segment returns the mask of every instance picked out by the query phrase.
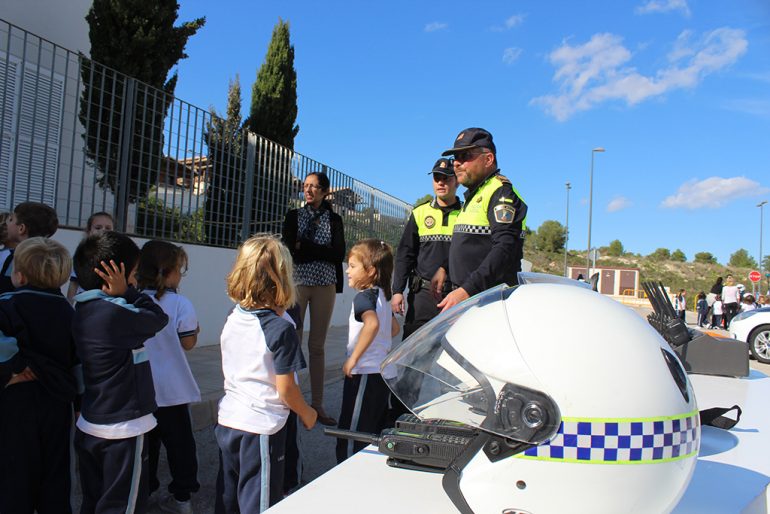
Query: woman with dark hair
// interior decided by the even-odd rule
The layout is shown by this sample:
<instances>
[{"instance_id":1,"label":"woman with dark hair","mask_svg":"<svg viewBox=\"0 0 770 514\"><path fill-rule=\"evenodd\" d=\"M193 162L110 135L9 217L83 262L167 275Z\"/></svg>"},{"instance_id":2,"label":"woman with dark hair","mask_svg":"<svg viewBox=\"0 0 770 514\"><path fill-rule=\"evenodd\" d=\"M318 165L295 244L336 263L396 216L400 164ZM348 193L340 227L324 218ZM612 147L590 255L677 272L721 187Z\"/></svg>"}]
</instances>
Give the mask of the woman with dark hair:
<instances>
[{"instance_id":1,"label":"woman with dark hair","mask_svg":"<svg viewBox=\"0 0 770 514\"><path fill-rule=\"evenodd\" d=\"M306 204L302 208L290 210L285 217L282 233L284 242L291 252L294 260L294 273L297 286L297 302L299 309L298 337L302 341L304 317L308 306L310 313L310 331L308 341L311 390L311 405L318 413L318 422L330 426L336 425L336 420L327 414L323 407L323 395L325 360L324 345L334 306L336 293L341 293L343 288L342 265L345 255L345 244L342 218L332 210L332 206L326 199L330 192L330 182L326 173L312 172L305 178L303 189Z\"/></svg>"},{"instance_id":2,"label":"woman with dark hair","mask_svg":"<svg viewBox=\"0 0 770 514\"><path fill-rule=\"evenodd\" d=\"M719 276L716 280L715 284L711 287L710 292L711 293L716 295L720 295L722 294L723 284L723 278Z\"/></svg>"}]
</instances>

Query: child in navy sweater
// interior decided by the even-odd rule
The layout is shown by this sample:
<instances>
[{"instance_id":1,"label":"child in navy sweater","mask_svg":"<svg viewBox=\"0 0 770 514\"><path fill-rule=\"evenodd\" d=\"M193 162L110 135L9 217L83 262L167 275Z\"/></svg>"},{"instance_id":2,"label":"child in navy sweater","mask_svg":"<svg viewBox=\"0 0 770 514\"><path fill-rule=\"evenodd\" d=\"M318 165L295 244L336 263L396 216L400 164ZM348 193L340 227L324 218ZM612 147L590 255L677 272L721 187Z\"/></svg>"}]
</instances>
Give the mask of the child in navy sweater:
<instances>
[{"instance_id":1,"label":"child in navy sweater","mask_svg":"<svg viewBox=\"0 0 770 514\"><path fill-rule=\"evenodd\" d=\"M51 237L58 229L58 218L55 210L47 205L35 202L22 202L15 207L13 212L5 223L6 231L5 249L0 254L0 293L8 292L14 289L11 279L13 268L14 248L23 241L31 237Z\"/></svg>"},{"instance_id":2,"label":"child in navy sweater","mask_svg":"<svg viewBox=\"0 0 770 514\"><path fill-rule=\"evenodd\" d=\"M0 414L0 454L2 458L0 469L0 513L71 513L70 498L70 437L73 407L77 386L73 371L76 364L75 351L71 333L72 309L59 288L67 279L71 265L69 253L60 243L40 237L26 239L16 249L12 280L16 290L0 295Z\"/></svg>"},{"instance_id":3,"label":"child in navy sweater","mask_svg":"<svg viewBox=\"0 0 770 514\"><path fill-rule=\"evenodd\" d=\"M73 332L78 356L82 364L85 391L83 397L81 414L76 425L75 445L79 460L83 502L81 513L145 512L148 494L147 473L147 449L144 436L157 425L153 413L157 408L150 366L143 343L166 325L169 318L152 299L134 289L139 249L129 237L114 231L87 237L78 247L74 256L74 268L84 292L77 295L73 325Z\"/></svg>"}]
</instances>

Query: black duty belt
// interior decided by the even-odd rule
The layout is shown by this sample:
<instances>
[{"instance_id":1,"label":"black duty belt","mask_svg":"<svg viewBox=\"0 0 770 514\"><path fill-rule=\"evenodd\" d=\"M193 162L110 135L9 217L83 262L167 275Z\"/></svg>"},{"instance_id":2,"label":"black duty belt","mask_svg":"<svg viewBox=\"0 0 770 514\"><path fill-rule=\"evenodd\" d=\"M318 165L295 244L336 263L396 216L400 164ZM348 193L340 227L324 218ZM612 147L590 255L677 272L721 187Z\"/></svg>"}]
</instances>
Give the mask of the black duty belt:
<instances>
[{"instance_id":1,"label":"black duty belt","mask_svg":"<svg viewBox=\"0 0 770 514\"><path fill-rule=\"evenodd\" d=\"M422 289L431 289L431 280L420 277L416 277L419 278L419 283L416 279L417 286L415 289L415 293ZM459 288L460 287L448 281L445 281L443 285L442 292L445 295Z\"/></svg>"}]
</instances>

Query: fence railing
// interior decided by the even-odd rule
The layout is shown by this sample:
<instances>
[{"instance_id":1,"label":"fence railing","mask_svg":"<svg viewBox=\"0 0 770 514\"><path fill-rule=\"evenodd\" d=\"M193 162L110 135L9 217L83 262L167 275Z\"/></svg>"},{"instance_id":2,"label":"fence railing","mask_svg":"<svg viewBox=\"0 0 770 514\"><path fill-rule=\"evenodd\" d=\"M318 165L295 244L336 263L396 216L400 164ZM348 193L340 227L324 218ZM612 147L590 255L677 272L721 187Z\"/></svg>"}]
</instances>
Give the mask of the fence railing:
<instances>
[{"instance_id":1,"label":"fence railing","mask_svg":"<svg viewBox=\"0 0 770 514\"><path fill-rule=\"evenodd\" d=\"M302 183L307 174L323 170L331 179L331 203L343 218L348 242L372 236L396 244L412 206L326 165L246 130L232 127L209 112L84 57L0 19L0 209L9 210L20 201L40 201L56 208L62 226L82 227L92 212L105 211L115 215L117 229L139 236L232 247L254 232L280 232L285 211L302 204Z\"/></svg>"}]
</instances>

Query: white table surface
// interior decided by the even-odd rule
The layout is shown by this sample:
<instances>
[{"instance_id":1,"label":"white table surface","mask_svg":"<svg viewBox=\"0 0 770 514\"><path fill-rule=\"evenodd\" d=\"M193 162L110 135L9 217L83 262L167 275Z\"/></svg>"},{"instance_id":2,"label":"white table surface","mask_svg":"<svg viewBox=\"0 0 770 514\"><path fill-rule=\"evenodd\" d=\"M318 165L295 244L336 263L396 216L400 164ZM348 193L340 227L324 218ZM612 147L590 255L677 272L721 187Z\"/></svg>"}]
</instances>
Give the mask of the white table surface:
<instances>
[{"instance_id":1,"label":"white table surface","mask_svg":"<svg viewBox=\"0 0 770 514\"><path fill-rule=\"evenodd\" d=\"M673 512L677 514L770 514L766 492L770 481L770 378L753 369L749 378L741 379L695 375L689 375L695 390L699 409L739 405L743 410L742 420L730 432L708 427L703 428L700 453L692 480L680 503ZM399 513L443 514L458 512L440 486L442 475L394 468L386 465L384 456L370 446L332 469L267 511L271 514L310 513L358 514Z\"/></svg>"}]
</instances>

